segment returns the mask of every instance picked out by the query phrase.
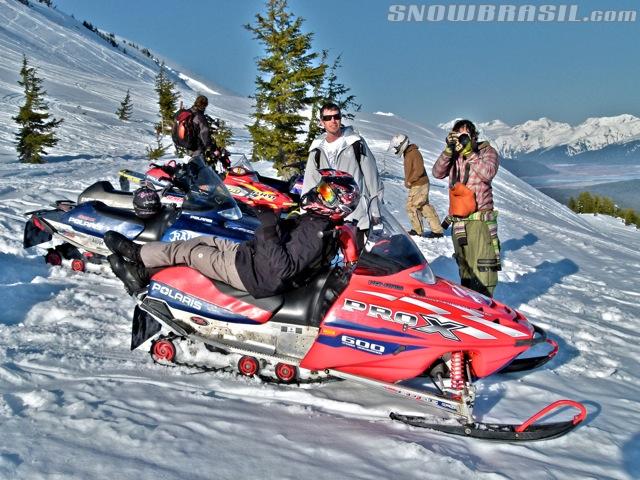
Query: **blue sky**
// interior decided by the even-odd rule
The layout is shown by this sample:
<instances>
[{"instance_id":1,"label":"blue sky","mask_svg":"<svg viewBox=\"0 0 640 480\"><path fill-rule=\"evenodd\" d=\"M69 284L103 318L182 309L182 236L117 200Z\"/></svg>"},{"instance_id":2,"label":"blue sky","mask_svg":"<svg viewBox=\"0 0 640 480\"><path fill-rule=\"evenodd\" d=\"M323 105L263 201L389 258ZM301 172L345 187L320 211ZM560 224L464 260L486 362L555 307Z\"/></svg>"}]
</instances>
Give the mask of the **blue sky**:
<instances>
[{"instance_id":1,"label":"blue sky","mask_svg":"<svg viewBox=\"0 0 640 480\"><path fill-rule=\"evenodd\" d=\"M393 1L372 0L289 0L289 10L305 19L304 30L314 32L314 49L329 49L332 55L342 54L341 80L350 87L365 111L394 112L408 119L433 125L457 117L467 117L477 121L500 119L511 124L544 117L576 124L589 117L629 113L640 116L640 54L640 18L631 23L489 22L391 22L387 19ZM262 53L260 47L242 25L253 21L255 14L265 8L263 0L108 0L53 0L59 9L106 30L128 38L171 60L203 78L242 95L253 94L256 73L255 58ZM636 0L600 1L574 1L581 17L595 10L640 10ZM548 1L506 1L502 4L553 4ZM448 5L443 0L426 5Z\"/></svg>"}]
</instances>

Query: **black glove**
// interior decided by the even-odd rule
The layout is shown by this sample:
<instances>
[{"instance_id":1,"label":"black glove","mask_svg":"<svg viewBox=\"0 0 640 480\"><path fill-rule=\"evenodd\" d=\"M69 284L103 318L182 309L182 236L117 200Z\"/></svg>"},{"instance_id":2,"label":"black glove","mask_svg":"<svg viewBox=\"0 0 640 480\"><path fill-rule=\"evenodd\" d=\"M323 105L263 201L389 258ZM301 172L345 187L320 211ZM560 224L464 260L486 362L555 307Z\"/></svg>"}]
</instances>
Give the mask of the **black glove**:
<instances>
[{"instance_id":1,"label":"black glove","mask_svg":"<svg viewBox=\"0 0 640 480\"><path fill-rule=\"evenodd\" d=\"M271 208L267 206L263 205L258 205L254 207L256 215L263 226L268 226L277 225L279 214Z\"/></svg>"}]
</instances>

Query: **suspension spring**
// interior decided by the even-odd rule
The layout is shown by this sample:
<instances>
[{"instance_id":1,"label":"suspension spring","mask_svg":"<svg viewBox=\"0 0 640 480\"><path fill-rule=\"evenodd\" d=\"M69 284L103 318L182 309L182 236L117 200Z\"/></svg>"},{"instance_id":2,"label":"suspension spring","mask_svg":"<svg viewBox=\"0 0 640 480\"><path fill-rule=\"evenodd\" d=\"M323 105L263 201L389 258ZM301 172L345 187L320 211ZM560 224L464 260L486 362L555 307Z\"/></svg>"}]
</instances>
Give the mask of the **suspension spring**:
<instances>
[{"instance_id":1,"label":"suspension spring","mask_svg":"<svg viewBox=\"0 0 640 480\"><path fill-rule=\"evenodd\" d=\"M463 390L465 383L464 360L464 353L460 351L458 352L452 352L451 355L450 378L451 378L451 388L455 390Z\"/></svg>"}]
</instances>

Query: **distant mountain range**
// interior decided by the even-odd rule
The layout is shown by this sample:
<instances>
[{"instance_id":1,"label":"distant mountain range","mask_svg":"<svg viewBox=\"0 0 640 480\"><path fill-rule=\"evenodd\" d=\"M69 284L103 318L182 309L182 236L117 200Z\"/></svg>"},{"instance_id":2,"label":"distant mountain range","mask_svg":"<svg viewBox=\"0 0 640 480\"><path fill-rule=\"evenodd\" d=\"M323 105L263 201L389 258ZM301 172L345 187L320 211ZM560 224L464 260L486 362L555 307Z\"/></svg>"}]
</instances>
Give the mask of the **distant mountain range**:
<instances>
[{"instance_id":1,"label":"distant mountain range","mask_svg":"<svg viewBox=\"0 0 640 480\"><path fill-rule=\"evenodd\" d=\"M559 148L567 156L575 156L586 152L600 150L612 145L621 145L640 141L640 118L627 114L610 117L590 118L576 126L551 120L547 118L532 120L512 127L499 120L478 124L482 133L491 140L504 158L515 158L541 150L547 150Z\"/></svg>"}]
</instances>

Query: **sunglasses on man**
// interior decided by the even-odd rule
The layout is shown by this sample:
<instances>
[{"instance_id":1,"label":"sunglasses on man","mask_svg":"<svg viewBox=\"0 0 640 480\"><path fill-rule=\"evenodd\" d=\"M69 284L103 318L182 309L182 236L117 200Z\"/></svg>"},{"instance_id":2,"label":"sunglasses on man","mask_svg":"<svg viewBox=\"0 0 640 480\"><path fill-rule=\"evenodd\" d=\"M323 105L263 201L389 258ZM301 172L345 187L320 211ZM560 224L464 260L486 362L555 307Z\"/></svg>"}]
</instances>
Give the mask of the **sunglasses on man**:
<instances>
[{"instance_id":1,"label":"sunglasses on man","mask_svg":"<svg viewBox=\"0 0 640 480\"><path fill-rule=\"evenodd\" d=\"M322 121L326 121L325 122L332 120L341 120L342 116L339 112L338 114L326 115L322 115L321 117Z\"/></svg>"}]
</instances>

